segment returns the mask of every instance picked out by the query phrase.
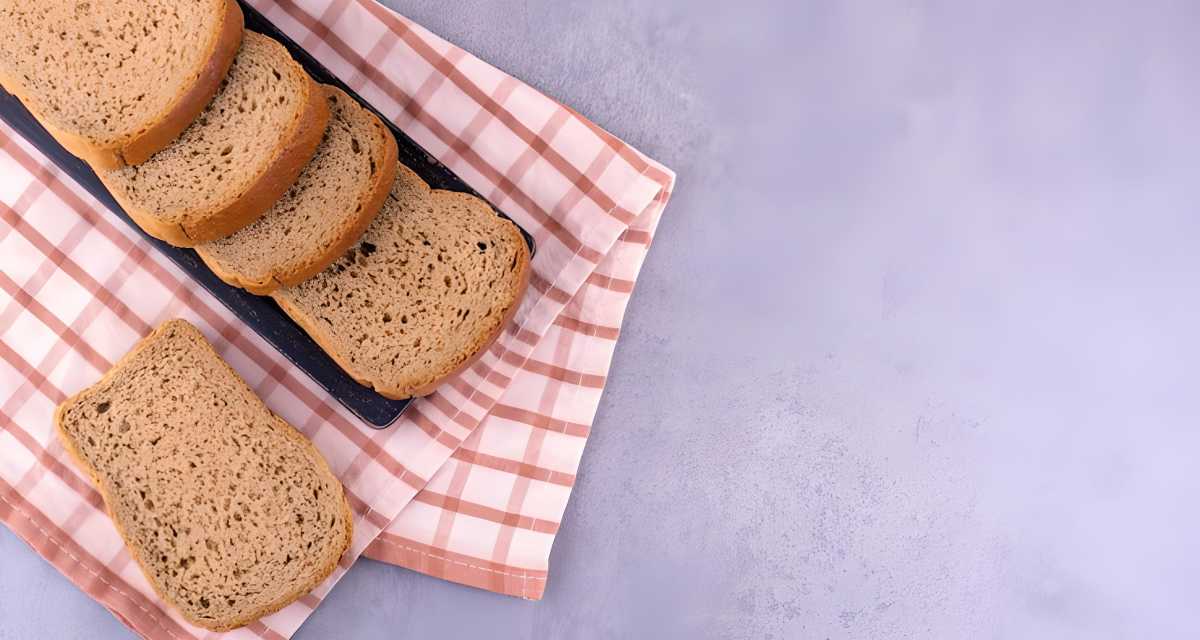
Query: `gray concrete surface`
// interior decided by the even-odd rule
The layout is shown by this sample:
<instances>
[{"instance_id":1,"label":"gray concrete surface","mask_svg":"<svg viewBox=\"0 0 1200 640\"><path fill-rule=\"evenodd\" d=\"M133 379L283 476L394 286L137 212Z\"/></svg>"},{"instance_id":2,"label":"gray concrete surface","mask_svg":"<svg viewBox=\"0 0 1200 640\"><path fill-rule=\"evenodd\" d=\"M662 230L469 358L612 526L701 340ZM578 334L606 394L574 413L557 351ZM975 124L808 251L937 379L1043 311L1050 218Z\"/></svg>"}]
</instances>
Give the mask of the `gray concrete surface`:
<instances>
[{"instance_id":1,"label":"gray concrete surface","mask_svg":"<svg viewBox=\"0 0 1200 640\"><path fill-rule=\"evenodd\" d=\"M679 171L679 186L634 297L605 398L556 548L546 600L528 604L369 562L360 562L297 636L301 638L1175 638L1200 634L1200 609L1194 605L1200 548L1196 362L1200 362L1200 223L1196 172L1200 162L1199 12L1195 3L893 2L798 2L394 0L397 9L568 103ZM124 629L5 531L0 534L0 637L118 638Z\"/></svg>"}]
</instances>

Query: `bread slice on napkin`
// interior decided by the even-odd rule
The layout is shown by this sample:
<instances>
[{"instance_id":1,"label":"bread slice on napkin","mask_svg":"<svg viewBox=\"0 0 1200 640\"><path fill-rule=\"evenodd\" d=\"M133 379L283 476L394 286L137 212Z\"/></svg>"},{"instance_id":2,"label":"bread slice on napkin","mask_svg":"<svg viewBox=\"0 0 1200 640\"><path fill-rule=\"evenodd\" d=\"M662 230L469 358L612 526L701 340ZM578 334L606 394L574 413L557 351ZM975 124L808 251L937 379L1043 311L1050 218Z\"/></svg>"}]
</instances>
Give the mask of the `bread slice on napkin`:
<instances>
[{"instance_id":1,"label":"bread slice on napkin","mask_svg":"<svg viewBox=\"0 0 1200 640\"><path fill-rule=\"evenodd\" d=\"M497 215L486 202L467 194L432 189L419 177L401 164L387 201L358 244L325 271L297 285L279 289L271 295L353 378L390 398L399 399L428 394L447 377L470 365L495 339L516 310L529 278L529 249L515 224Z\"/></svg>"},{"instance_id":2,"label":"bread slice on napkin","mask_svg":"<svg viewBox=\"0 0 1200 640\"><path fill-rule=\"evenodd\" d=\"M375 115L336 87L324 86L331 117L320 146L291 189L262 217L228 237L196 246L197 253L217 275L227 282L258 294L267 294L281 286L294 285L320 272L345 253L359 238L381 207L395 177L397 158L397 146L393 135Z\"/></svg>"},{"instance_id":3,"label":"bread slice on napkin","mask_svg":"<svg viewBox=\"0 0 1200 640\"><path fill-rule=\"evenodd\" d=\"M84 471L93 479L122 537L155 591L193 624L219 631L237 627L280 609L312 589L330 574L352 539L352 516L341 485L317 450L303 435L272 413L236 373L218 355L195 327L182 320L171 320L158 327L95 384L59 405L55 415L59 437Z\"/></svg>"},{"instance_id":4,"label":"bread slice on napkin","mask_svg":"<svg viewBox=\"0 0 1200 640\"><path fill-rule=\"evenodd\" d=\"M320 143L329 115L324 94L281 44L255 32L246 32L240 49L221 88L199 117L175 142L139 165L100 173L100 177L121 205L148 233L177 246L192 246L227 236L257 219L292 186Z\"/></svg>"},{"instance_id":5,"label":"bread slice on napkin","mask_svg":"<svg viewBox=\"0 0 1200 640\"><path fill-rule=\"evenodd\" d=\"M62 145L101 171L142 162L167 145L186 129L215 94L238 49L243 34L243 17L236 0L107 0L103 2L67 2L55 0L0 0L0 84L20 99Z\"/></svg>"}]
</instances>

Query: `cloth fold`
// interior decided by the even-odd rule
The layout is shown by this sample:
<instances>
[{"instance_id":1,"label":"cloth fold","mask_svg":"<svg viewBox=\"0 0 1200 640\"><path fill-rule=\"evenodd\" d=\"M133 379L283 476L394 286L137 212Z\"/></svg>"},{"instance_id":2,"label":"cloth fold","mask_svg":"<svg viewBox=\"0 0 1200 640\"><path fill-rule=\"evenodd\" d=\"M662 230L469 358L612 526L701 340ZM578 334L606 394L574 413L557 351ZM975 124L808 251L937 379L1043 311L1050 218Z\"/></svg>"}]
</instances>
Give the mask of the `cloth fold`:
<instances>
[{"instance_id":1,"label":"cloth fold","mask_svg":"<svg viewBox=\"0 0 1200 640\"><path fill-rule=\"evenodd\" d=\"M158 599L126 552L96 493L72 465L54 436L51 417L56 403L88 384L163 319L183 316L197 325L272 409L313 439L345 485L357 518L354 542L332 577L304 599L230 637L290 637L360 553L456 582L527 598L540 598L546 585L548 558L600 397L627 302L674 182L674 174L572 111L370 0L251 0L253 5L428 151L534 235L537 245L531 289L498 342L477 364L411 406L402 419L384 432L367 428L9 128L0 125L0 519L63 573L138 633L148 637L212 637L182 620Z\"/></svg>"}]
</instances>

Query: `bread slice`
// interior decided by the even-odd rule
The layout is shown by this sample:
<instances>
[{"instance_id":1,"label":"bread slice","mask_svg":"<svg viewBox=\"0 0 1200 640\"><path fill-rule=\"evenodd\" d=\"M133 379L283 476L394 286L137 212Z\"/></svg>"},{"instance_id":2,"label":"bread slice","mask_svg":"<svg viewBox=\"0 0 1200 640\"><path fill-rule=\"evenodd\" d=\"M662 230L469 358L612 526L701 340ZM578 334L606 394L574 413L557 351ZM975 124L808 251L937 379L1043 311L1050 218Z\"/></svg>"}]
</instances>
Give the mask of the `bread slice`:
<instances>
[{"instance_id":1,"label":"bread slice","mask_svg":"<svg viewBox=\"0 0 1200 640\"><path fill-rule=\"evenodd\" d=\"M100 177L121 205L149 234L179 246L191 246L226 236L256 220L293 184L319 144L329 116L324 94L280 43L254 32L246 32L240 49L219 92L191 126L186 129L176 141L140 165L100 173Z\"/></svg>"},{"instance_id":2,"label":"bread slice","mask_svg":"<svg viewBox=\"0 0 1200 640\"><path fill-rule=\"evenodd\" d=\"M263 217L228 237L196 246L197 252L213 271L226 282L258 294L267 294L283 285L294 285L320 272L345 253L361 236L382 205L396 174L397 146L393 135L375 115L334 86L324 86L331 117L321 145L294 185Z\"/></svg>"},{"instance_id":3,"label":"bread slice","mask_svg":"<svg viewBox=\"0 0 1200 640\"><path fill-rule=\"evenodd\" d=\"M280 609L312 589L331 573L352 539L352 515L341 486L318 451L304 436L271 412L190 323L173 319L157 328L96 383L58 406L55 418L60 439L97 486L122 537L155 591L193 624L219 631L237 627Z\"/></svg>"},{"instance_id":4,"label":"bread slice","mask_svg":"<svg viewBox=\"0 0 1200 640\"><path fill-rule=\"evenodd\" d=\"M399 399L428 394L445 378L463 369L483 353L515 312L529 278L529 249L515 224L497 215L486 202L467 194L432 189L408 168L400 164L387 201L359 243L325 271L297 285L278 289L272 296L352 377L389 398Z\"/></svg>"},{"instance_id":5,"label":"bread slice","mask_svg":"<svg viewBox=\"0 0 1200 640\"><path fill-rule=\"evenodd\" d=\"M0 0L0 84L17 96L63 146L101 171L142 162L169 144L186 129L215 94L238 49L243 34L243 17L236 0L145 0L65 1Z\"/></svg>"}]
</instances>

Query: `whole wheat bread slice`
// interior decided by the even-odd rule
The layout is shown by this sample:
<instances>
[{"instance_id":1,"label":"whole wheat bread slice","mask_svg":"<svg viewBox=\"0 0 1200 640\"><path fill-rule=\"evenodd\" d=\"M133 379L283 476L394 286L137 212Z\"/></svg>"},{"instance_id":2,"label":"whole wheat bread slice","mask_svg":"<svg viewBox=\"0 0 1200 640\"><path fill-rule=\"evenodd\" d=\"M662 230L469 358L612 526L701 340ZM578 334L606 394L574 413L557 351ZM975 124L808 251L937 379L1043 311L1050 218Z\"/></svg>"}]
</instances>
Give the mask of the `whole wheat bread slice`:
<instances>
[{"instance_id":1,"label":"whole wheat bread slice","mask_svg":"<svg viewBox=\"0 0 1200 640\"><path fill-rule=\"evenodd\" d=\"M400 165L387 201L357 246L320 274L297 285L276 290L271 296L355 379L394 400L428 394L447 377L470 365L494 340L516 310L529 278L529 250L517 226L493 212L486 202L467 194L432 189L407 167Z\"/></svg>"},{"instance_id":2,"label":"whole wheat bread slice","mask_svg":"<svg viewBox=\"0 0 1200 640\"><path fill-rule=\"evenodd\" d=\"M121 205L148 233L178 246L192 246L229 235L260 217L292 185L319 145L329 116L324 94L282 45L265 36L246 31L240 49L219 92L191 126L176 141L140 165L100 173L100 177Z\"/></svg>"},{"instance_id":3,"label":"whole wheat bread slice","mask_svg":"<svg viewBox=\"0 0 1200 640\"><path fill-rule=\"evenodd\" d=\"M23 103L63 146L101 171L142 162L163 148L187 128L215 94L238 49L243 34L243 17L236 0L139 0L67 1L0 0L0 83Z\"/></svg>"},{"instance_id":4,"label":"whole wheat bread slice","mask_svg":"<svg viewBox=\"0 0 1200 640\"><path fill-rule=\"evenodd\" d=\"M240 626L281 608L312 589L330 574L350 543L353 519L341 485L317 450L304 436L272 413L234 371L216 353L196 328L183 320L171 320L157 328L96 383L58 406L55 418L60 439L99 490L118 529L154 590L192 623L218 631Z\"/></svg>"},{"instance_id":5,"label":"whole wheat bread slice","mask_svg":"<svg viewBox=\"0 0 1200 640\"><path fill-rule=\"evenodd\" d=\"M396 139L378 118L336 87L324 86L331 116L320 146L291 189L262 217L228 237L196 246L196 251L214 272L225 281L258 294L267 294L281 286L294 285L320 272L341 256L355 243L378 212L395 177L397 154Z\"/></svg>"}]
</instances>

